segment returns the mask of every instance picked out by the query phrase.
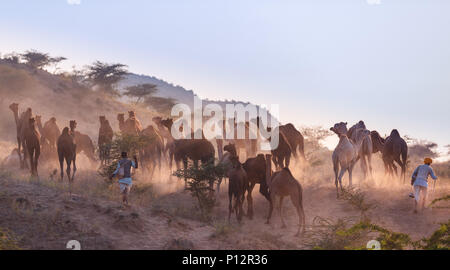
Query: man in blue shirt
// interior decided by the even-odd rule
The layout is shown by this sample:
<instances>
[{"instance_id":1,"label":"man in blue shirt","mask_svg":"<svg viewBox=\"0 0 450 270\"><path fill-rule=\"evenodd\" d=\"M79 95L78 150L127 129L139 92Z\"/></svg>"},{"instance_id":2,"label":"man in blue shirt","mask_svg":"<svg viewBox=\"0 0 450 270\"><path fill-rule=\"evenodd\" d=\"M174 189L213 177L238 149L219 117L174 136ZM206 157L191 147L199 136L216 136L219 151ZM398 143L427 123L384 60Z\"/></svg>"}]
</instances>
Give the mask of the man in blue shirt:
<instances>
[{"instance_id":1,"label":"man in blue shirt","mask_svg":"<svg viewBox=\"0 0 450 270\"><path fill-rule=\"evenodd\" d=\"M428 180L428 176L431 176L432 179L437 180L437 178L431 166L432 160L431 158L424 158L424 165L419 165L414 171L412 177L411 183L414 187L414 191L415 191L414 195L415 201L414 213L417 213L417 205L421 202L421 209L423 210L427 194ZM423 198L421 198L421 194L423 194Z\"/></svg>"},{"instance_id":2,"label":"man in blue shirt","mask_svg":"<svg viewBox=\"0 0 450 270\"><path fill-rule=\"evenodd\" d=\"M119 179L119 185L124 205L128 206L129 205L128 200L128 196L132 186L131 169L131 167L138 168L138 164L136 156L132 156L134 160L129 160L127 156L127 152L122 152L121 155L122 159L118 162L116 170L114 172L110 177L111 181L115 175L118 175Z\"/></svg>"}]
</instances>

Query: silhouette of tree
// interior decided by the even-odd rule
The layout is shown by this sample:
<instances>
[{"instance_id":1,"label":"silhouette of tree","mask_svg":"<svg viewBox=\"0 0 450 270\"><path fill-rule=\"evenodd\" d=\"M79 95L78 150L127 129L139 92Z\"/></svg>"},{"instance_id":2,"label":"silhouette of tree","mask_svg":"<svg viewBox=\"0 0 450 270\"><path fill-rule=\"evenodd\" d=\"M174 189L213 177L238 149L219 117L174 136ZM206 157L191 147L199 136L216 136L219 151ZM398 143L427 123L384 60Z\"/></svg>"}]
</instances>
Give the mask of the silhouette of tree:
<instances>
[{"instance_id":1,"label":"silhouette of tree","mask_svg":"<svg viewBox=\"0 0 450 270\"><path fill-rule=\"evenodd\" d=\"M114 87L118 82L123 79L124 76L128 74L127 65L116 63L118 64L109 64L97 61L91 65L87 67L86 73L87 79L93 86L99 87L101 91L113 96L120 96L119 91Z\"/></svg>"},{"instance_id":2,"label":"silhouette of tree","mask_svg":"<svg viewBox=\"0 0 450 270\"><path fill-rule=\"evenodd\" d=\"M59 63L64 60L68 59L64 57L58 57L52 58L48 53L44 53L33 50L29 50L31 51L26 51L25 53L20 55L23 60L24 60L26 64L34 69L40 69L44 68L44 67L52 64L56 67L58 63Z\"/></svg>"},{"instance_id":3,"label":"silhouette of tree","mask_svg":"<svg viewBox=\"0 0 450 270\"><path fill-rule=\"evenodd\" d=\"M153 108L157 111L163 113L169 113L174 105L176 104L176 100L172 98L157 97L151 96L149 96L145 98L144 103L149 106Z\"/></svg>"},{"instance_id":4,"label":"silhouette of tree","mask_svg":"<svg viewBox=\"0 0 450 270\"><path fill-rule=\"evenodd\" d=\"M151 96L157 92L157 85L151 84L140 84L142 85L131 86L126 88L126 90L123 95L134 98L137 98L135 104L138 104L141 100L145 100L147 97Z\"/></svg>"}]
</instances>

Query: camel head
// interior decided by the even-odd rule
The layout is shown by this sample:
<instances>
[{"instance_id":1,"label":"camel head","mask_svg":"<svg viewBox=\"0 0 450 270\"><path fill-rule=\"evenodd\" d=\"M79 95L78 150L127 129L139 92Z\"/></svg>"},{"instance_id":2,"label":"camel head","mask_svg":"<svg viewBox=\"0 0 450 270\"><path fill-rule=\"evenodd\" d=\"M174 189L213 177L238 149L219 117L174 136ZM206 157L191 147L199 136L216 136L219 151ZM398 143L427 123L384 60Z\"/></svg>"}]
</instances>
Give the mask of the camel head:
<instances>
[{"instance_id":1,"label":"camel head","mask_svg":"<svg viewBox=\"0 0 450 270\"><path fill-rule=\"evenodd\" d=\"M121 113L117 115L117 120L120 122L124 122L125 120L124 115L125 114Z\"/></svg>"},{"instance_id":2,"label":"camel head","mask_svg":"<svg viewBox=\"0 0 450 270\"><path fill-rule=\"evenodd\" d=\"M135 118L136 116L135 112L133 111L128 111L128 114L129 118Z\"/></svg>"},{"instance_id":3,"label":"camel head","mask_svg":"<svg viewBox=\"0 0 450 270\"><path fill-rule=\"evenodd\" d=\"M161 124L170 130L173 124L173 119L169 118L168 118L164 120L161 120Z\"/></svg>"},{"instance_id":4,"label":"camel head","mask_svg":"<svg viewBox=\"0 0 450 270\"><path fill-rule=\"evenodd\" d=\"M161 126L162 118L163 117L154 117L153 116L152 121L159 126L160 124Z\"/></svg>"},{"instance_id":5,"label":"camel head","mask_svg":"<svg viewBox=\"0 0 450 270\"><path fill-rule=\"evenodd\" d=\"M18 113L19 105L18 103L12 103L9 107L14 113Z\"/></svg>"},{"instance_id":6,"label":"camel head","mask_svg":"<svg viewBox=\"0 0 450 270\"><path fill-rule=\"evenodd\" d=\"M347 128L347 122L339 122L341 123L337 123L332 127L329 129L334 132L339 136L344 135L346 135L348 131Z\"/></svg>"},{"instance_id":7,"label":"camel head","mask_svg":"<svg viewBox=\"0 0 450 270\"><path fill-rule=\"evenodd\" d=\"M71 120L70 123L70 128L71 130L75 130L76 126L77 128L77 124L76 120Z\"/></svg>"},{"instance_id":8,"label":"camel head","mask_svg":"<svg viewBox=\"0 0 450 270\"><path fill-rule=\"evenodd\" d=\"M32 115L32 110L29 106L29 108L27 108L26 112L28 115Z\"/></svg>"},{"instance_id":9,"label":"camel head","mask_svg":"<svg viewBox=\"0 0 450 270\"><path fill-rule=\"evenodd\" d=\"M51 117L50 120L51 123L55 124L56 122L56 118L55 117Z\"/></svg>"},{"instance_id":10,"label":"camel head","mask_svg":"<svg viewBox=\"0 0 450 270\"><path fill-rule=\"evenodd\" d=\"M101 124L105 122L106 121L106 117L105 116L101 116L100 115L99 120Z\"/></svg>"},{"instance_id":11,"label":"camel head","mask_svg":"<svg viewBox=\"0 0 450 270\"><path fill-rule=\"evenodd\" d=\"M224 151L226 151L233 154L236 154L236 149L235 144L231 143L225 146L224 147Z\"/></svg>"}]
</instances>

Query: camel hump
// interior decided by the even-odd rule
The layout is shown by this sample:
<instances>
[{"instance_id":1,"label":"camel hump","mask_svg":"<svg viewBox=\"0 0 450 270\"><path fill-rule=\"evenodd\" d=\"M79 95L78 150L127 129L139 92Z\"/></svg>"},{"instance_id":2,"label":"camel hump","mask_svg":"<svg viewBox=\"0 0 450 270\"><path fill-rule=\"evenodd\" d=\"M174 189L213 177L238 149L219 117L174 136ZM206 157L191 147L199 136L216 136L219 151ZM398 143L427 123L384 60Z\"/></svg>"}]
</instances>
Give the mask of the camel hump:
<instances>
[{"instance_id":1,"label":"camel hump","mask_svg":"<svg viewBox=\"0 0 450 270\"><path fill-rule=\"evenodd\" d=\"M292 178L294 178L289 168L288 167L284 167L283 170L287 172Z\"/></svg>"}]
</instances>

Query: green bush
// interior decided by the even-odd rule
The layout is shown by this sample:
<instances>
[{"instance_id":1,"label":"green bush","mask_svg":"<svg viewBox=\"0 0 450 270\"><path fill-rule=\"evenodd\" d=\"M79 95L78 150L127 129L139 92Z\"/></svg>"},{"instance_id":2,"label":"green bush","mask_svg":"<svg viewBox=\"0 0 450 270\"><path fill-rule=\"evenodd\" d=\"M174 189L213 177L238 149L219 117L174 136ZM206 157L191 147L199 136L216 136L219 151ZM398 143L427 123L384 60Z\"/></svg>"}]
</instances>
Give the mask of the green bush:
<instances>
[{"instance_id":1,"label":"green bush","mask_svg":"<svg viewBox=\"0 0 450 270\"><path fill-rule=\"evenodd\" d=\"M112 184L113 182L109 178L116 169L118 161L121 159L121 152L127 152L130 159L134 155L138 155L139 151L154 141L154 138L146 136L123 135L119 133L114 135L114 139L111 143L110 148L110 161L109 165L103 166L99 169L99 173L104 179L107 183Z\"/></svg>"},{"instance_id":2,"label":"green bush","mask_svg":"<svg viewBox=\"0 0 450 270\"><path fill-rule=\"evenodd\" d=\"M185 189L190 192L193 197L197 199L198 203L203 219L210 220L211 216L211 212L215 204L214 185L217 181L225 176L225 167L221 165L215 166L213 161L203 164L198 167L193 165L189 165L186 169L182 169L178 170L174 173L174 176L186 179L186 185Z\"/></svg>"}]
</instances>

